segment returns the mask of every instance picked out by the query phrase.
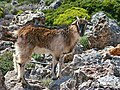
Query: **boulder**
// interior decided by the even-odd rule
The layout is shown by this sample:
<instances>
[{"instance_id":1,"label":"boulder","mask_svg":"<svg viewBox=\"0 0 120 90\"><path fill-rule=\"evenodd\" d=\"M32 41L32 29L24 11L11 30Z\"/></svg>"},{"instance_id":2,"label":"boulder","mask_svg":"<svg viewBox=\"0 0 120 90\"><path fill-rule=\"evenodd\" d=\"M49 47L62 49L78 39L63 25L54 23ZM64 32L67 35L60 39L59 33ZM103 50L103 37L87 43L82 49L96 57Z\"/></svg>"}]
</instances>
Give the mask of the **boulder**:
<instances>
[{"instance_id":1,"label":"boulder","mask_svg":"<svg viewBox=\"0 0 120 90\"><path fill-rule=\"evenodd\" d=\"M18 15L15 16L11 23L11 25L15 25L14 24L18 26L22 26L31 24L32 25L44 25L45 23L45 16L43 12L37 12L35 13L31 11L26 11L22 14ZM10 27L11 27L11 26L10 25Z\"/></svg>"},{"instance_id":2,"label":"boulder","mask_svg":"<svg viewBox=\"0 0 120 90\"><path fill-rule=\"evenodd\" d=\"M17 0L12 0L11 3L12 7L13 6L19 5L18 4Z\"/></svg>"},{"instance_id":3,"label":"boulder","mask_svg":"<svg viewBox=\"0 0 120 90\"><path fill-rule=\"evenodd\" d=\"M55 9L57 9L62 3L62 1L60 0L55 0L54 2L50 4L50 8L51 7Z\"/></svg>"},{"instance_id":4,"label":"boulder","mask_svg":"<svg viewBox=\"0 0 120 90\"><path fill-rule=\"evenodd\" d=\"M93 23L93 27L92 31L93 30L89 35L88 37L90 48L99 48L99 49L103 48L108 45L112 45L115 46L120 43L120 27L118 26L116 21L109 18L102 12L100 12L96 13L96 14L92 16L91 22Z\"/></svg>"},{"instance_id":5,"label":"boulder","mask_svg":"<svg viewBox=\"0 0 120 90\"><path fill-rule=\"evenodd\" d=\"M109 54L112 55L116 56L120 56L120 45L119 43L116 47L109 49Z\"/></svg>"},{"instance_id":6,"label":"boulder","mask_svg":"<svg viewBox=\"0 0 120 90\"><path fill-rule=\"evenodd\" d=\"M118 77L113 76L115 75L106 75L106 76L99 78L98 81L100 85L107 86L115 88L120 88L120 78Z\"/></svg>"},{"instance_id":7,"label":"boulder","mask_svg":"<svg viewBox=\"0 0 120 90\"><path fill-rule=\"evenodd\" d=\"M49 87L50 90L65 90L60 88L63 87L61 88L65 87L63 85L63 83L66 84L64 83L68 81L69 82L68 80L72 78L69 76L65 76L63 77L62 78L52 82ZM68 90L70 90L69 88Z\"/></svg>"},{"instance_id":8,"label":"boulder","mask_svg":"<svg viewBox=\"0 0 120 90\"><path fill-rule=\"evenodd\" d=\"M19 82L18 84L17 78L17 74L16 76L15 71L8 71L6 75L5 76L5 82L7 89L8 90L42 90L46 88L42 86L40 81L39 80L35 80L27 79L28 85L24 85L26 86L20 84ZM27 75L27 74L26 73L26 75Z\"/></svg>"}]
</instances>

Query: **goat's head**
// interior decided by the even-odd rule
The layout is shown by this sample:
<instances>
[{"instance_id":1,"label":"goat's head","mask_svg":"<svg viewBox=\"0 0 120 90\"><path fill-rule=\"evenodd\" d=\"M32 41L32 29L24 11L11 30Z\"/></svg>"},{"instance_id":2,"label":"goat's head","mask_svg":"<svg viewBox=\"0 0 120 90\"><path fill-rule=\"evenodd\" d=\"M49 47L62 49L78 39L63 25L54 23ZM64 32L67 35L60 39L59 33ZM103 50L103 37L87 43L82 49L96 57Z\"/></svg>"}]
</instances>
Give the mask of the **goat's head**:
<instances>
[{"instance_id":1,"label":"goat's head","mask_svg":"<svg viewBox=\"0 0 120 90\"><path fill-rule=\"evenodd\" d=\"M77 18L72 24L72 25L76 25L77 29L78 32L80 36L83 36L87 25L88 23L87 19L86 21L84 17L84 19L80 19L77 17L75 18Z\"/></svg>"}]
</instances>

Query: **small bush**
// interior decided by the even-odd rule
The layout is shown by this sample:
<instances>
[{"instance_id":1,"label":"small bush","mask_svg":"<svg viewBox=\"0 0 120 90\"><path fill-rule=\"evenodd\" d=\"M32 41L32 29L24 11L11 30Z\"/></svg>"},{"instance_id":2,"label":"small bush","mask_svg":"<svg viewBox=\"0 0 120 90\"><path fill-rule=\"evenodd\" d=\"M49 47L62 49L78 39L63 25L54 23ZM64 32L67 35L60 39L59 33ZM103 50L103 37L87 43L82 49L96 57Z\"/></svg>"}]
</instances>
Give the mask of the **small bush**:
<instances>
[{"instance_id":1,"label":"small bush","mask_svg":"<svg viewBox=\"0 0 120 90\"><path fill-rule=\"evenodd\" d=\"M41 81L41 83L44 85L42 86L49 87L49 85L52 81L52 79L48 78L43 78Z\"/></svg>"},{"instance_id":2,"label":"small bush","mask_svg":"<svg viewBox=\"0 0 120 90\"><path fill-rule=\"evenodd\" d=\"M41 59L41 54L33 54L32 57L33 58L38 61Z\"/></svg>"},{"instance_id":3,"label":"small bush","mask_svg":"<svg viewBox=\"0 0 120 90\"><path fill-rule=\"evenodd\" d=\"M13 68L13 64L12 60L13 60L12 52L8 51L4 53L5 54L0 55L0 70L3 72L4 76L7 72L8 71L12 70Z\"/></svg>"},{"instance_id":4,"label":"small bush","mask_svg":"<svg viewBox=\"0 0 120 90\"><path fill-rule=\"evenodd\" d=\"M3 8L0 8L0 17L1 19L4 15L4 13Z\"/></svg>"},{"instance_id":5,"label":"small bush","mask_svg":"<svg viewBox=\"0 0 120 90\"><path fill-rule=\"evenodd\" d=\"M75 19L76 15L77 16L81 18L85 17L86 16L89 20L90 17L87 13L87 11L85 9L76 7L72 7L72 8L65 10L63 14L58 15L58 16L55 20L54 18L54 23L52 24L57 25L68 25L72 23Z\"/></svg>"},{"instance_id":6,"label":"small bush","mask_svg":"<svg viewBox=\"0 0 120 90\"><path fill-rule=\"evenodd\" d=\"M23 10L18 10L17 13L17 15L19 15L23 13Z\"/></svg>"},{"instance_id":7,"label":"small bush","mask_svg":"<svg viewBox=\"0 0 120 90\"><path fill-rule=\"evenodd\" d=\"M89 48L89 42L87 36L84 36L80 38L80 44L83 45L84 48L87 49Z\"/></svg>"},{"instance_id":8,"label":"small bush","mask_svg":"<svg viewBox=\"0 0 120 90\"><path fill-rule=\"evenodd\" d=\"M26 66L27 69L31 69L35 68L35 64L33 63L28 63Z\"/></svg>"}]
</instances>

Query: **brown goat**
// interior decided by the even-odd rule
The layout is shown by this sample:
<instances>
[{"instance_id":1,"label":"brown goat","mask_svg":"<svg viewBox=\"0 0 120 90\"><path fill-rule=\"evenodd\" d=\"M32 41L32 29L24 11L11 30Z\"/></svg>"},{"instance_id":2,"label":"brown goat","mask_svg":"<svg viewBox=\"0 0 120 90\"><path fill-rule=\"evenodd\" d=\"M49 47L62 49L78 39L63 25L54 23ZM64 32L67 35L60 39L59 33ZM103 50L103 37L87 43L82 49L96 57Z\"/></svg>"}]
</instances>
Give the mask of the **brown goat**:
<instances>
[{"instance_id":1,"label":"brown goat","mask_svg":"<svg viewBox=\"0 0 120 90\"><path fill-rule=\"evenodd\" d=\"M17 34L18 38L16 43L15 44L15 49L16 51L14 57L14 61L15 71L18 72L18 79L21 83L26 84L26 82L24 78L24 70L26 62L27 62L32 59L31 58L32 53L39 53L43 54L44 53L48 53L52 54L53 58L52 74L53 78L56 78L55 72L55 68L58 63L58 72L57 76L60 78L61 77L61 73L62 63L63 62L62 58L65 53L67 53L71 52L76 44L80 37L84 35L85 28L87 24L87 21L85 19L81 19L77 18L66 30L62 29L59 30L55 29L50 29L42 27L36 27L31 25L23 27L22 29L18 30Z\"/></svg>"}]
</instances>

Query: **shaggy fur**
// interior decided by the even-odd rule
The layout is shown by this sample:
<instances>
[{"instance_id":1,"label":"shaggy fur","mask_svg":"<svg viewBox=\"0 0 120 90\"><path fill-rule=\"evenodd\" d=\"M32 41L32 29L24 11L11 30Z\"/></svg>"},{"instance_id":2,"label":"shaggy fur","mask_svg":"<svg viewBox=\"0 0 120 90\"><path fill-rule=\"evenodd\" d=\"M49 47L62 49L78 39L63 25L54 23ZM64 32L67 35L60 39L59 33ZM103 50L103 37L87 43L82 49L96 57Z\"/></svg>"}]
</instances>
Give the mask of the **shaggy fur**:
<instances>
[{"instance_id":1,"label":"shaggy fur","mask_svg":"<svg viewBox=\"0 0 120 90\"><path fill-rule=\"evenodd\" d=\"M26 62L27 62L32 59L31 58L32 53L48 53L52 54L53 58L53 62L52 75L54 79L61 76L61 72L62 64L64 60L62 60L64 54L72 51L75 45L79 39L80 35L82 36L84 33L85 28L87 23L87 21L82 19L83 20L78 19L70 25L67 30L59 29L61 30L54 29L50 29L42 27L36 27L32 25L26 26L19 30L18 30L17 34L18 38L16 43L15 44L15 49L16 51L14 57L14 61L15 71L18 72L18 78L20 82L25 83L26 83L25 79L24 78L24 70ZM58 63L58 72L57 77L56 77L55 72L55 68Z\"/></svg>"}]
</instances>

